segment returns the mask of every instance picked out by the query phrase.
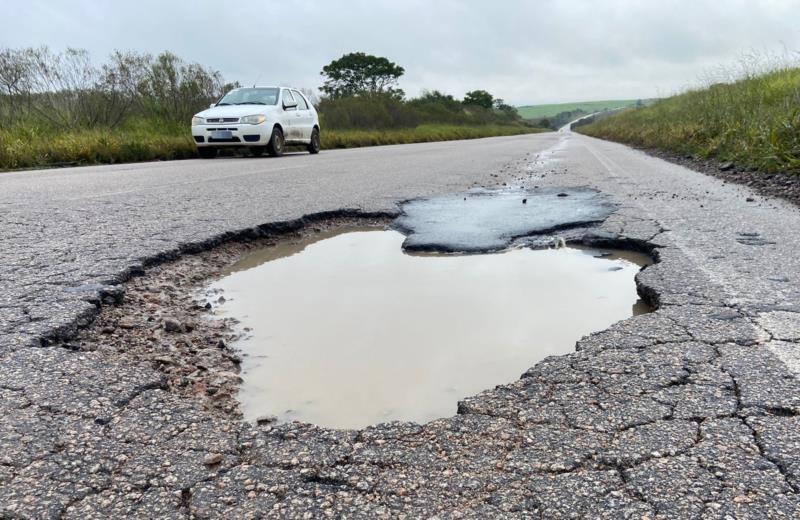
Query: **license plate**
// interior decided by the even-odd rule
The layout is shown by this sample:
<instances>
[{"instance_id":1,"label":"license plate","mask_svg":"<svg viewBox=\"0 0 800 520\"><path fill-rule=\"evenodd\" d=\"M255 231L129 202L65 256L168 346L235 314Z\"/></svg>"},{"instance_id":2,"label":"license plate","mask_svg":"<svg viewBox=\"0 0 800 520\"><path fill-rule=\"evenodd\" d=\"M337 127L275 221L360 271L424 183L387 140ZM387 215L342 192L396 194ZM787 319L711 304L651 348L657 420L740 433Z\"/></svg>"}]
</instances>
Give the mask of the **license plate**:
<instances>
[{"instance_id":1,"label":"license plate","mask_svg":"<svg viewBox=\"0 0 800 520\"><path fill-rule=\"evenodd\" d=\"M232 139L233 136L232 131L226 130L220 130L216 131L212 131L210 137L213 139Z\"/></svg>"}]
</instances>

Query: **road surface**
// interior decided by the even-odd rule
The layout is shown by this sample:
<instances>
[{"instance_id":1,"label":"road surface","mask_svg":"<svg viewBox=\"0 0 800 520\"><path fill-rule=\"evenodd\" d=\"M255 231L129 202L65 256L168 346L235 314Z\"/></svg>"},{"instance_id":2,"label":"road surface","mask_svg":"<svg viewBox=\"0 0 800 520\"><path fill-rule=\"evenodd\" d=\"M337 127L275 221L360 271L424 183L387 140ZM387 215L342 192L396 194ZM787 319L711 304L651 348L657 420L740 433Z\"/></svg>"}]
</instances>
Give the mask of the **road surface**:
<instances>
[{"instance_id":1,"label":"road surface","mask_svg":"<svg viewBox=\"0 0 800 520\"><path fill-rule=\"evenodd\" d=\"M800 215L797 208L624 147L566 132L525 136L337 151L272 159L236 158L2 173L0 182L0 517L57 518L355 517L525 518L800 518L800 355ZM329 211L395 212L404 199L505 182L525 186L591 186L611 195L621 208L600 227L605 236L654 245L660 262L639 274L639 287L660 303L657 312L632 318L580 341L575 354L544 360L521 378L461 401L457 415L424 425L393 423L355 432L326 430L307 425L253 426L200 411L192 402L161 389L160 374L150 367L109 362L94 352L77 351L68 339L96 315L97 291L113 296L116 286L152 262L262 225Z\"/></svg>"}]
</instances>

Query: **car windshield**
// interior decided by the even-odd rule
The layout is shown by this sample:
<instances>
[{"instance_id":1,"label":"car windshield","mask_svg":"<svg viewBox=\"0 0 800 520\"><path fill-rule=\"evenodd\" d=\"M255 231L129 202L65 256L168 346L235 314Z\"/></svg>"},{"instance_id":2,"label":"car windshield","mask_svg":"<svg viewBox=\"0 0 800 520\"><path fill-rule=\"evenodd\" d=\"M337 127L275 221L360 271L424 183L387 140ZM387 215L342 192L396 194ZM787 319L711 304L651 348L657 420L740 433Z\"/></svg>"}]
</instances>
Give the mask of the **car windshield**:
<instances>
[{"instance_id":1,"label":"car windshield","mask_svg":"<svg viewBox=\"0 0 800 520\"><path fill-rule=\"evenodd\" d=\"M245 105L249 104L264 105L273 105L277 104L279 89L275 88L240 88L232 91L225 95L216 105Z\"/></svg>"}]
</instances>

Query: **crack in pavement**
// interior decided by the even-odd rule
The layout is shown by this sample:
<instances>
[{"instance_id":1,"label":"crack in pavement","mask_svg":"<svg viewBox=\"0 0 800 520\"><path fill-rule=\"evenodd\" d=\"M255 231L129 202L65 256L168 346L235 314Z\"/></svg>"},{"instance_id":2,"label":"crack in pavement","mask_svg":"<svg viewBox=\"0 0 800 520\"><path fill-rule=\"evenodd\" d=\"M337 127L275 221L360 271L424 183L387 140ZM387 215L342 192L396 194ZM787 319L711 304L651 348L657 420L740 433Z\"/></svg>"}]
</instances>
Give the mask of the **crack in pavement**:
<instances>
[{"instance_id":1,"label":"crack in pavement","mask_svg":"<svg viewBox=\"0 0 800 520\"><path fill-rule=\"evenodd\" d=\"M67 245L14 238L3 254L12 268L0 271L28 293L1 293L0 378L0 442L6 453L0 468L0 518L41 518L157 517L161 518L394 516L656 518L799 517L800 445L800 385L789 367L796 354L786 347L777 358L775 343L798 344L791 315L774 314L798 299L798 239L787 234L800 219L789 207L765 210L736 207L742 190L616 145L567 134L541 136L529 141L558 148L558 169L546 156L528 169L534 151L473 176L481 182L593 187L614 197L622 207L600 227L619 245L648 248L658 262L637 275L637 290L658 310L623 321L580 340L573 354L543 360L518 380L461 400L457 415L422 425L392 422L351 433L302 424L252 425L201 408L197 401L165 391L161 373L134 363L113 363L97 353L71 349L71 337L123 294L119 284L153 266L231 240L246 240L300 227L307 223L270 194L262 197L279 209L232 208L235 218L182 202L187 191L147 190L149 198L126 202L107 192L105 208L80 207L105 230ZM307 201L309 209L331 217L335 207L361 208L368 216L396 214L394 203L416 196L465 188L467 178L451 176L437 184L410 172L407 183L388 188L380 174L376 183L349 200ZM21 224L42 220L38 233L58 236L58 225L34 204L23 217L19 204L10 204L7 211ZM746 228L777 242L759 246L759 256L747 256L734 231ZM256 206L262 203L248 196L260 179L237 175L230 189ZM128 235L108 208L134 212L140 227ZM64 293L63 287L116 284L108 293ZM23 325L4 310L19 306L21 297L33 319ZM301 200L289 176L274 172L289 192L287 200ZM142 208L168 207L172 196L175 213L142 214ZM320 179L322 192L341 193L336 180ZM58 251L56 262L70 262L71 268L48 267L49 251ZM203 462L209 454L220 454L221 462L209 466ZM700 209L696 193L714 193ZM740 275L743 261L753 268Z\"/></svg>"}]
</instances>

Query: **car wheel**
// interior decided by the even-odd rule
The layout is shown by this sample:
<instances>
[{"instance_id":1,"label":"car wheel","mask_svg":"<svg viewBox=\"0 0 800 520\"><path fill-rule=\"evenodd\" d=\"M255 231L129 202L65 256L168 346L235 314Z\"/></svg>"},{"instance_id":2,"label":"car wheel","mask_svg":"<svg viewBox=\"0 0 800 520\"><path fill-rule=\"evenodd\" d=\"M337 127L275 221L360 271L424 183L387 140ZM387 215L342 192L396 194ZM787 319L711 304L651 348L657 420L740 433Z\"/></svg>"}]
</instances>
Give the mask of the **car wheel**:
<instances>
[{"instance_id":1,"label":"car wheel","mask_svg":"<svg viewBox=\"0 0 800 520\"><path fill-rule=\"evenodd\" d=\"M265 149L266 148L258 146L260 147L250 147L250 152L254 157L258 157L262 156L265 151Z\"/></svg>"},{"instance_id":2,"label":"car wheel","mask_svg":"<svg viewBox=\"0 0 800 520\"><path fill-rule=\"evenodd\" d=\"M200 147L197 149L199 157L206 159L211 159L217 157L217 149L212 147Z\"/></svg>"},{"instance_id":3,"label":"car wheel","mask_svg":"<svg viewBox=\"0 0 800 520\"><path fill-rule=\"evenodd\" d=\"M267 152L272 156L281 156L284 152L285 145L285 141L283 133L280 128L276 126L273 130L272 135L267 145Z\"/></svg>"},{"instance_id":4,"label":"car wheel","mask_svg":"<svg viewBox=\"0 0 800 520\"><path fill-rule=\"evenodd\" d=\"M314 128L311 135L311 139L307 149L310 154L316 154L320 152L321 146L321 142L319 129Z\"/></svg>"}]
</instances>

